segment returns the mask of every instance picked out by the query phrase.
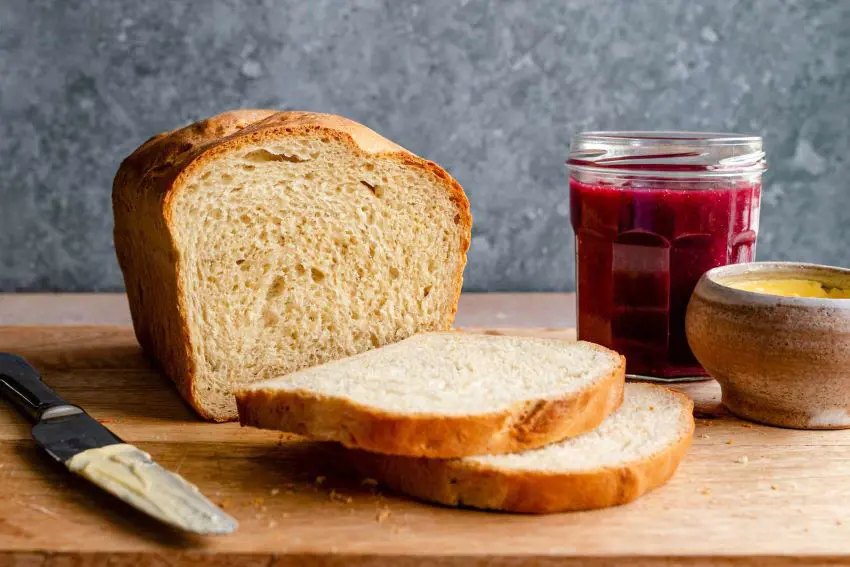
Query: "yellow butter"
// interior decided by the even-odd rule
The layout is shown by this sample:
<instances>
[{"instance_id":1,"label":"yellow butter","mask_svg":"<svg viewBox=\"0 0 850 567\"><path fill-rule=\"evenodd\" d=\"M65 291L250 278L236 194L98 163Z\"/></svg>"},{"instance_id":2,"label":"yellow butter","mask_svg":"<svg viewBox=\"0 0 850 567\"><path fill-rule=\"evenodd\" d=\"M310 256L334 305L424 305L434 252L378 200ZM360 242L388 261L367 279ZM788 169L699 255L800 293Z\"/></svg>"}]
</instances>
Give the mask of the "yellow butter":
<instances>
[{"instance_id":1,"label":"yellow butter","mask_svg":"<svg viewBox=\"0 0 850 567\"><path fill-rule=\"evenodd\" d=\"M129 444L115 444L86 450L73 456L66 464L69 470L84 477L123 500L168 524L199 533L218 532L219 524L226 521L226 517L198 492L197 488L180 477L166 471L151 461L149 455Z\"/></svg>"},{"instance_id":2,"label":"yellow butter","mask_svg":"<svg viewBox=\"0 0 850 567\"><path fill-rule=\"evenodd\" d=\"M772 295L792 297L828 298L837 299L850 299L850 288L831 288L818 281L803 279L765 279L724 283L729 287L741 290Z\"/></svg>"}]
</instances>

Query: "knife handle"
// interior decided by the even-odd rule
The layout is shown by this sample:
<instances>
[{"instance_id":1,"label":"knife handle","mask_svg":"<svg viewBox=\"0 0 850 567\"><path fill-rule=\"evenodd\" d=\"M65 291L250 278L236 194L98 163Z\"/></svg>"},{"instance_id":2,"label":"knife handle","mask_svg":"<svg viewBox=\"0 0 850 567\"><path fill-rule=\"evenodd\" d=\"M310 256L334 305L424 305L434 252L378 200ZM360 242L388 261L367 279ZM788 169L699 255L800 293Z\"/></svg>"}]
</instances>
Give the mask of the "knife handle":
<instances>
[{"instance_id":1,"label":"knife handle","mask_svg":"<svg viewBox=\"0 0 850 567\"><path fill-rule=\"evenodd\" d=\"M53 390L44 383L36 370L21 357L7 353L0 353L0 390L13 404L33 421L39 421L44 415L46 411L55 408L64 415L68 413L77 413L82 410L66 412L57 409L64 406L70 409L79 409L70 405Z\"/></svg>"}]
</instances>

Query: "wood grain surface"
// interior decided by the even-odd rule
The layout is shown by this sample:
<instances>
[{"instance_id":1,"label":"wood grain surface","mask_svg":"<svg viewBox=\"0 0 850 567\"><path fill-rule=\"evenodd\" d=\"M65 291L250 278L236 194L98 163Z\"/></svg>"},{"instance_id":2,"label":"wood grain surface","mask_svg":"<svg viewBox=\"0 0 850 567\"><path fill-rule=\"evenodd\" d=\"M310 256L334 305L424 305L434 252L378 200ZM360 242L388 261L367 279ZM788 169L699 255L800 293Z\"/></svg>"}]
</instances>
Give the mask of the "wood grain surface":
<instances>
[{"instance_id":1,"label":"wood grain surface","mask_svg":"<svg viewBox=\"0 0 850 567\"><path fill-rule=\"evenodd\" d=\"M850 431L810 432L779 429L741 422L722 411L717 385L709 381L681 388L695 399L698 422L694 444L674 479L666 486L627 506L606 510L545 516L525 516L435 507L366 486L337 468L339 457L336 446L310 443L277 433L199 422L165 379L147 365L129 327L0 327L0 350L23 354L41 371L46 381L73 403L79 404L126 440L147 451L164 466L179 472L241 522L239 532L227 537L184 536L159 525L65 471L40 452L29 437L30 425L4 403L0 412L0 564L43 565L399 565L793 565L850 564ZM575 338L572 330L526 329L469 329L473 331Z\"/></svg>"}]
</instances>

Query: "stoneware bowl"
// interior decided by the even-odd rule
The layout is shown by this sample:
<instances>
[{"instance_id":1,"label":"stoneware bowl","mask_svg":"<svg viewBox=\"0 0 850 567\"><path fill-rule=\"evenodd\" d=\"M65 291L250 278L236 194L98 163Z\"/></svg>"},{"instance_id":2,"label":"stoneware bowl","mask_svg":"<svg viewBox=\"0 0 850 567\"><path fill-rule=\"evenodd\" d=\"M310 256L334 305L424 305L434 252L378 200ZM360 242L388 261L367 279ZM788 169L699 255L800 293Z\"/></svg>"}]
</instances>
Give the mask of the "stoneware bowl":
<instances>
[{"instance_id":1,"label":"stoneware bowl","mask_svg":"<svg viewBox=\"0 0 850 567\"><path fill-rule=\"evenodd\" d=\"M830 287L850 288L850 270L809 264L791 263L751 263L726 266L711 270L702 276L691 298L686 317L686 330L689 343L698 361L721 384L723 404L732 412L742 418L778 426L806 429L829 429L850 428L850 299L831 299L784 297L734 289L723 283L776 278L817 280Z\"/></svg>"}]
</instances>

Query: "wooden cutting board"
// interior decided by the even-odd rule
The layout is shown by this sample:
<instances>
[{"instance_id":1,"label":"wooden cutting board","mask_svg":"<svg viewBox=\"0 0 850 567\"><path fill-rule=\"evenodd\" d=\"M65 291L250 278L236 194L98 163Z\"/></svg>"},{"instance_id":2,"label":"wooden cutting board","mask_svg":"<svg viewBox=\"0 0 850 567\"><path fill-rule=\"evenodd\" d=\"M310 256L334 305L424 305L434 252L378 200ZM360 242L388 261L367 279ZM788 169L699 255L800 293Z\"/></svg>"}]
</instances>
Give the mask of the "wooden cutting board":
<instances>
[{"instance_id":1,"label":"wooden cutting board","mask_svg":"<svg viewBox=\"0 0 850 567\"><path fill-rule=\"evenodd\" d=\"M850 563L850 431L803 432L752 425L730 417L719 405L719 388L711 381L681 388L695 399L698 422L694 445L674 479L666 486L627 506L599 511L541 516L526 516L442 508L361 486L355 480L334 472L329 448L270 432L199 422L167 381L147 365L129 327L0 327L0 350L23 354L41 370L47 382L73 403L79 404L126 440L151 453L160 464L179 472L240 521L241 529L230 537L185 537L159 525L70 474L43 455L29 438L30 424L0 401L0 564L33 565L175 565L179 564L336 565L601 565L740 564L781 565ZM542 329L475 330L482 332L575 338L572 330Z\"/></svg>"}]
</instances>

